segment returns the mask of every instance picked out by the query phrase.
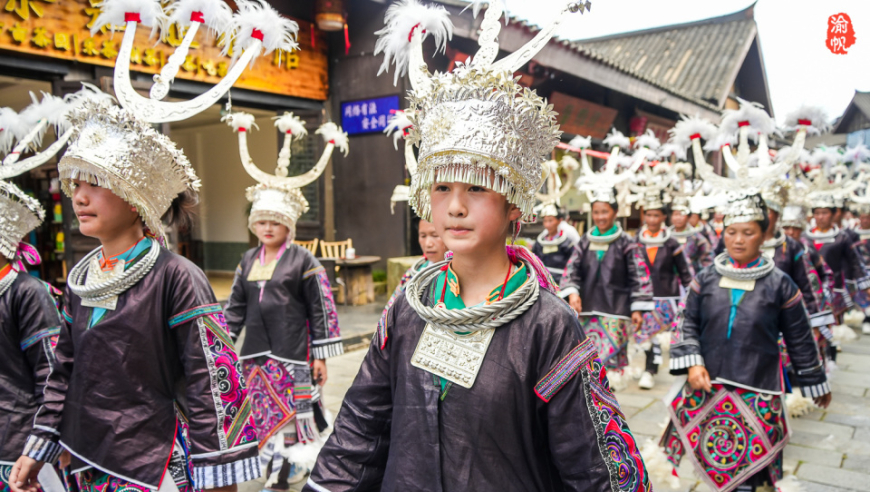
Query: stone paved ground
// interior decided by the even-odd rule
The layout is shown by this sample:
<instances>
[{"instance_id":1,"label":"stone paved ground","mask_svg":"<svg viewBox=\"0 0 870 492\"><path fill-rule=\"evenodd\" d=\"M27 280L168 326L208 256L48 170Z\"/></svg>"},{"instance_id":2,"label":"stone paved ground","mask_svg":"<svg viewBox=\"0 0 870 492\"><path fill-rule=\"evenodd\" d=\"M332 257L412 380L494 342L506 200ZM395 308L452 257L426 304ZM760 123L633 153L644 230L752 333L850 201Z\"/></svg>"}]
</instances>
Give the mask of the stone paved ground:
<instances>
[{"instance_id":1,"label":"stone paved ground","mask_svg":"<svg viewBox=\"0 0 870 492\"><path fill-rule=\"evenodd\" d=\"M793 431L790 443L785 450L785 473L796 473L805 492L849 492L870 490L870 376L870 337L865 336L858 341L844 345L838 359L839 367L832 377L833 401L828 410L818 410L791 421ZM656 377L657 387L650 391L640 390L634 380L628 388L617 393L617 397L635 435L641 445L647 438L654 439L662 432L667 413L662 399L670 388L673 378L664 370ZM328 360L329 381L324 390L324 401L329 410L337 414L341 400L356 374L366 351L362 349ZM707 492L709 488L695 480L682 478L680 491ZM263 486L255 481L240 487L241 492L256 492ZM685 459L679 473L685 478L688 467ZM642 362L639 356L634 365ZM658 486L656 490L668 490Z\"/></svg>"}]
</instances>

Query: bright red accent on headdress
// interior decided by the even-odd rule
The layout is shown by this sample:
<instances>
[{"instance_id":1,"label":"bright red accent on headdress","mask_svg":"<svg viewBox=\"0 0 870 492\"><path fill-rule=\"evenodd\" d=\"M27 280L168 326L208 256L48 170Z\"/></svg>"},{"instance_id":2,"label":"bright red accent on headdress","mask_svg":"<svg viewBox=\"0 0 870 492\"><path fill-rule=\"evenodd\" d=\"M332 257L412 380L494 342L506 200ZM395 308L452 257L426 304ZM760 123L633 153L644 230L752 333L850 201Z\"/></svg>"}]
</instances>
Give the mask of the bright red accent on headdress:
<instances>
[{"instance_id":1,"label":"bright red accent on headdress","mask_svg":"<svg viewBox=\"0 0 870 492\"><path fill-rule=\"evenodd\" d=\"M699 133L695 133L690 136L690 140L699 139L701 138L701 134Z\"/></svg>"},{"instance_id":2,"label":"bright red accent on headdress","mask_svg":"<svg viewBox=\"0 0 870 492\"><path fill-rule=\"evenodd\" d=\"M421 23L417 23L416 25L412 27L408 37L408 41L411 42L414 33L417 28L421 26ZM424 28L422 31L423 35L427 32Z\"/></svg>"},{"instance_id":3,"label":"bright red accent on headdress","mask_svg":"<svg viewBox=\"0 0 870 492\"><path fill-rule=\"evenodd\" d=\"M129 12L125 13L125 22L134 22L141 23L141 17L139 13L135 12Z\"/></svg>"},{"instance_id":4,"label":"bright red accent on headdress","mask_svg":"<svg viewBox=\"0 0 870 492\"><path fill-rule=\"evenodd\" d=\"M288 134L292 134L292 130L288 130L287 129L286 134L290 135Z\"/></svg>"},{"instance_id":5,"label":"bright red accent on headdress","mask_svg":"<svg viewBox=\"0 0 870 492\"><path fill-rule=\"evenodd\" d=\"M240 132L245 132L247 131L246 128L241 127L237 130Z\"/></svg>"},{"instance_id":6,"label":"bright red accent on headdress","mask_svg":"<svg viewBox=\"0 0 870 492\"><path fill-rule=\"evenodd\" d=\"M196 11L192 12L191 11L190 21L193 22L204 23L205 21L203 12Z\"/></svg>"},{"instance_id":7,"label":"bright red accent on headdress","mask_svg":"<svg viewBox=\"0 0 870 492\"><path fill-rule=\"evenodd\" d=\"M812 124L811 120L807 119L798 119L798 124L801 125L807 126L811 126Z\"/></svg>"},{"instance_id":8,"label":"bright red accent on headdress","mask_svg":"<svg viewBox=\"0 0 870 492\"><path fill-rule=\"evenodd\" d=\"M256 28L253 28L252 31L251 36L252 38L260 40L262 42L264 39L264 35L262 31Z\"/></svg>"},{"instance_id":9,"label":"bright red accent on headdress","mask_svg":"<svg viewBox=\"0 0 870 492\"><path fill-rule=\"evenodd\" d=\"M750 122L748 121L740 121L742 122L738 122L738 127L742 127L749 126L750 124Z\"/></svg>"},{"instance_id":10,"label":"bright red accent on headdress","mask_svg":"<svg viewBox=\"0 0 870 492\"><path fill-rule=\"evenodd\" d=\"M344 26L345 49L345 55L347 56L351 47L351 42L350 44L348 25L349 24L345 23Z\"/></svg>"},{"instance_id":11,"label":"bright red accent on headdress","mask_svg":"<svg viewBox=\"0 0 870 492\"><path fill-rule=\"evenodd\" d=\"M334 145L335 145L335 140L331 140L327 143Z\"/></svg>"}]
</instances>

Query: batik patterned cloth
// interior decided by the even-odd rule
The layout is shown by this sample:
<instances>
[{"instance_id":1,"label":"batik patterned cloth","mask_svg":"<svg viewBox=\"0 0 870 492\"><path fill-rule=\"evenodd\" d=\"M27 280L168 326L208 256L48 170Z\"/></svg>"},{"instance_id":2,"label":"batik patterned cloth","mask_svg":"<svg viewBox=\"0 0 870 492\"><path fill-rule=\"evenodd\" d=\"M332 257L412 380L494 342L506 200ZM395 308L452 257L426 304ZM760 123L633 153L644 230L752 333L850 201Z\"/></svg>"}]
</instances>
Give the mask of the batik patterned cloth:
<instances>
[{"instance_id":1,"label":"batik patterned cloth","mask_svg":"<svg viewBox=\"0 0 870 492\"><path fill-rule=\"evenodd\" d=\"M579 319L585 335L594 343L596 350L604 364L609 368L621 368L628 365L628 357L625 349L629 341L631 320L626 318L603 315L596 313L589 315L580 315Z\"/></svg>"},{"instance_id":2,"label":"batik patterned cloth","mask_svg":"<svg viewBox=\"0 0 870 492\"><path fill-rule=\"evenodd\" d=\"M870 315L870 296L868 296L866 291L858 289L856 283L851 281L847 281L846 284L849 294L855 305L857 305L866 315Z\"/></svg>"},{"instance_id":3,"label":"batik patterned cloth","mask_svg":"<svg viewBox=\"0 0 870 492\"><path fill-rule=\"evenodd\" d=\"M672 464L678 466L683 456L687 456L702 479L715 492L730 492L761 471L767 470L772 484L782 477L782 451L788 441L789 433L782 397L738 388L729 389L714 382L712 392L696 391L687 383L681 392L668 406L671 420L660 443Z\"/></svg>"},{"instance_id":4,"label":"batik patterned cloth","mask_svg":"<svg viewBox=\"0 0 870 492\"><path fill-rule=\"evenodd\" d=\"M641 326L634 334L634 339L638 344L642 344L650 340L659 333L666 331L671 331L674 326L679 306L679 298L654 298L655 308L653 311L648 311L643 313L643 322Z\"/></svg>"},{"instance_id":5,"label":"batik patterned cloth","mask_svg":"<svg viewBox=\"0 0 870 492\"><path fill-rule=\"evenodd\" d=\"M244 365L244 371L253 405L253 416L259 442L259 447L262 448L272 436L291 421L295 415L293 404L293 385L292 374L279 363L272 358L263 366L247 360Z\"/></svg>"}]
</instances>

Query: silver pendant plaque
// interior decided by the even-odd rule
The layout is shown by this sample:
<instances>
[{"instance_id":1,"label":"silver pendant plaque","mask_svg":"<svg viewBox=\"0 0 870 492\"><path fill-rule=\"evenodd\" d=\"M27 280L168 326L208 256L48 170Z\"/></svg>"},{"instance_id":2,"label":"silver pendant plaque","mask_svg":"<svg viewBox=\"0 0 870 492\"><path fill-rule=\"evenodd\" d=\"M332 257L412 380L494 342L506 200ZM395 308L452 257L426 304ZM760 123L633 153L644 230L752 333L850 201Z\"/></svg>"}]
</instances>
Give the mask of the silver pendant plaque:
<instances>
[{"instance_id":1,"label":"silver pendant plaque","mask_svg":"<svg viewBox=\"0 0 870 492\"><path fill-rule=\"evenodd\" d=\"M471 388L476 378L494 334L495 329L480 330L466 335L461 335L454 332L440 329L427 324L422 334L411 360L413 366L445 379L453 383L466 388Z\"/></svg>"},{"instance_id":2,"label":"silver pendant plaque","mask_svg":"<svg viewBox=\"0 0 870 492\"><path fill-rule=\"evenodd\" d=\"M107 281L113 278L118 277L123 275L125 267L125 260L118 260L113 269L109 271L103 271L98 259L95 255L91 260L88 270L87 277L85 284L87 286ZM118 296L112 296L108 298L100 300L89 299L82 297L81 301L81 305L85 307L101 308L108 310L115 310L117 305Z\"/></svg>"}]
</instances>

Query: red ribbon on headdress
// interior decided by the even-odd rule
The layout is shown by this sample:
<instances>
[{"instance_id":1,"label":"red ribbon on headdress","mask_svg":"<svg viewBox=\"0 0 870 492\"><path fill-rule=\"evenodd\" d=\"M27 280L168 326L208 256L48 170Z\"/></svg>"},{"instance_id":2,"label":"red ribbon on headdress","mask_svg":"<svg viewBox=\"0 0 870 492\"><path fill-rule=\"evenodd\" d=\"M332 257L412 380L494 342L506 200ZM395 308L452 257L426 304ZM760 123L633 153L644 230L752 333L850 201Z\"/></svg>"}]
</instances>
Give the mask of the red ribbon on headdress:
<instances>
[{"instance_id":1,"label":"red ribbon on headdress","mask_svg":"<svg viewBox=\"0 0 870 492\"><path fill-rule=\"evenodd\" d=\"M41 258L37 250L30 244L23 242L19 242L16 252L16 258L18 259L13 266L17 272L21 272L26 271L25 263L31 266L39 265L41 262Z\"/></svg>"},{"instance_id":2,"label":"red ribbon on headdress","mask_svg":"<svg viewBox=\"0 0 870 492\"><path fill-rule=\"evenodd\" d=\"M749 126L750 124L750 122L748 121L742 121L738 122L738 127L742 127Z\"/></svg>"},{"instance_id":3,"label":"red ribbon on headdress","mask_svg":"<svg viewBox=\"0 0 870 492\"><path fill-rule=\"evenodd\" d=\"M252 31L251 36L252 38L260 40L262 42L264 39L264 35L262 31L256 28L253 28Z\"/></svg>"},{"instance_id":4,"label":"red ribbon on headdress","mask_svg":"<svg viewBox=\"0 0 870 492\"><path fill-rule=\"evenodd\" d=\"M807 119L798 119L798 124L800 125L807 126L811 126L812 123L811 120Z\"/></svg>"},{"instance_id":5,"label":"red ribbon on headdress","mask_svg":"<svg viewBox=\"0 0 870 492\"><path fill-rule=\"evenodd\" d=\"M203 12L197 11L193 11L195 12L191 12L190 21L193 22L204 23L205 21Z\"/></svg>"},{"instance_id":6,"label":"red ribbon on headdress","mask_svg":"<svg viewBox=\"0 0 870 492\"><path fill-rule=\"evenodd\" d=\"M136 12L129 12L125 13L125 22L134 22L141 23L141 18L140 13Z\"/></svg>"},{"instance_id":7,"label":"red ribbon on headdress","mask_svg":"<svg viewBox=\"0 0 870 492\"><path fill-rule=\"evenodd\" d=\"M701 138L701 134L699 133L695 133L690 136L690 140L699 139Z\"/></svg>"}]
</instances>

